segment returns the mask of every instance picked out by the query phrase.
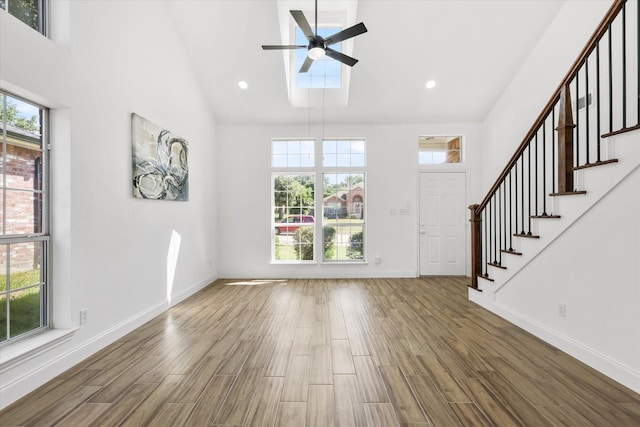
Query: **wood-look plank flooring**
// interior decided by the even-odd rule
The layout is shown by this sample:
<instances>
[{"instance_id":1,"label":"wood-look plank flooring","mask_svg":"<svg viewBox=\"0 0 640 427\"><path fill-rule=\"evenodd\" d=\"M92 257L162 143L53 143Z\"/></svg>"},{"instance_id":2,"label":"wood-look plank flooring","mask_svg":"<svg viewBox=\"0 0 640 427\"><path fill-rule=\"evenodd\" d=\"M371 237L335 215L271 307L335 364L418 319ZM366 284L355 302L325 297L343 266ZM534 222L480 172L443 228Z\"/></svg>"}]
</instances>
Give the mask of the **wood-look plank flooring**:
<instances>
[{"instance_id":1,"label":"wood-look plank flooring","mask_svg":"<svg viewBox=\"0 0 640 427\"><path fill-rule=\"evenodd\" d=\"M0 413L0 425L5 426L332 426L366 427L411 426L640 426L640 396L538 339L467 300L466 278L436 278L408 279L280 280L220 280L49 382Z\"/></svg>"}]
</instances>

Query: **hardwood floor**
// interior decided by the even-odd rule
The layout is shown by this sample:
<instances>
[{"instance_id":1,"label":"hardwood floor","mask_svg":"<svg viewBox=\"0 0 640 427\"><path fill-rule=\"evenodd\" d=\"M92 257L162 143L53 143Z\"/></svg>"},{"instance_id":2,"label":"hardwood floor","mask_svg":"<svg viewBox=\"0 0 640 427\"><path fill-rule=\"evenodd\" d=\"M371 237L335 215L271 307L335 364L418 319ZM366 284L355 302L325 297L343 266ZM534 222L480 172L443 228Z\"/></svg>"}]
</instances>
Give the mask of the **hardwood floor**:
<instances>
[{"instance_id":1,"label":"hardwood floor","mask_svg":"<svg viewBox=\"0 0 640 427\"><path fill-rule=\"evenodd\" d=\"M1 426L293 426L549 426L640 426L640 396L469 301L465 278L425 278L417 279L387 279L236 281L222 279L86 360L1 412Z\"/></svg>"}]
</instances>

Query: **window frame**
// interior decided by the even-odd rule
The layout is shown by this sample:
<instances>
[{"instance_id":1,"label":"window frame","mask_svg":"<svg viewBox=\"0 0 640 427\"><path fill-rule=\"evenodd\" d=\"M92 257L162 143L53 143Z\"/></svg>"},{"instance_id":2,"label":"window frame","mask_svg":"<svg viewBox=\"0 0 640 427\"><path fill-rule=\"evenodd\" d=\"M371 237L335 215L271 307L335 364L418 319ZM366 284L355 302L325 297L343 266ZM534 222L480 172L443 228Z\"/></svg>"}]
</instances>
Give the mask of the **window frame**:
<instances>
[{"instance_id":1,"label":"window frame","mask_svg":"<svg viewBox=\"0 0 640 427\"><path fill-rule=\"evenodd\" d=\"M362 168L354 168L350 169L340 168L330 168L324 167L322 171L322 200L324 200L325 186L325 175L362 175L364 186L362 193L362 206L361 208L362 222L356 224L356 227L362 227L362 258L346 259L326 259L324 250L322 256L322 263L327 264L367 264L367 229L366 225L367 211L367 196L366 171ZM322 202L322 220L321 227L322 239L323 245L325 240L325 227L330 226L337 229L344 228L351 228L354 226L350 223L328 223L324 213L325 206ZM351 192L356 184L346 191ZM347 206L349 205L349 201L345 199ZM359 197L357 194L354 198Z\"/></svg>"},{"instance_id":2,"label":"window frame","mask_svg":"<svg viewBox=\"0 0 640 427\"><path fill-rule=\"evenodd\" d=\"M324 198L325 188L325 175L329 174L340 175L362 175L364 187L362 196L363 198L361 211L362 217L362 259L325 259L325 254L323 249L322 258L322 264L367 264L367 226L366 228L368 199L367 192L367 173L366 138L362 137L334 138L325 137L320 141L322 161L319 167L319 171L322 188L321 193L320 208L322 212L321 231L321 236L324 248L325 232ZM325 155L339 155L340 152L337 146L339 142L349 142L349 165L343 165L336 159L335 166L325 164ZM336 152L325 152L326 142L336 142ZM353 142L362 142L362 153L354 152L353 147ZM343 228L352 227L352 224L331 224L332 227ZM362 155L362 162L354 165L353 156L358 156Z\"/></svg>"},{"instance_id":3,"label":"window frame","mask_svg":"<svg viewBox=\"0 0 640 427\"><path fill-rule=\"evenodd\" d=\"M6 235L6 210L7 190L13 189L7 186L7 168L3 167L0 173L0 189L2 193L2 220L0 224L0 245L8 248L12 245L33 243L35 245L41 245L40 264L40 283L26 288L40 286L40 325L36 328L20 333L14 337L11 336L11 318L10 305L11 253L7 251L8 257L4 273L6 275L5 282L6 289L3 294L7 296L6 305L7 321L6 326L6 339L0 342L0 349L51 329L52 309L50 264L51 256L51 221L50 208L51 204L50 183L50 149L49 112L48 108L7 91L0 89L0 94L4 95L0 104L0 154L3 166L7 164L7 146L24 147L26 144L8 142L8 134L4 119L4 113L8 104L7 98L11 98L38 108L40 116L40 149L42 161L41 184L40 192L41 196L40 212L34 212L34 216L40 214L40 232L13 234ZM37 189L33 191L34 195L38 193Z\"/></svg>"},{"instance_id":4,"label":"window frame","mask_svg":"<svg viewBox=\"0 0 640 427\"><path fill-rule=\"evenodd\" d=\"M366 178L367 174L366 151L366 138L362 137L334 138L272 138L270 150L271 155L270 164L270 213L271 223L270 258L272 264L356 264L361 265L367 263L367 231L366 222L368 201ZM313 214L314 218L313 231L313 260L284 260L276 259L276 234L274 217L276 208L276 202L275 189L276 177L284 175L306 175L313 176L314 188ZM325 259L324 240L325 225L326 221L324 215L324 174L331 174L362 175L364 186L361 197L362 209L361 213L363 221L357 225L362 227L362 258L352 259ZM291 166L275 165L274 154L282 155L274 151L274 144L282 141L314 141L314 166ZM351 144L349 153L358 156L361 161L355 167L351 161L349 166L324 166L324 147L325 141L337 141L362 142L362 153L353 150ZM337 227L352 227L352 224L344 224ZM299 215L307 215L301 211Z\"/></svg>"},{"instance_id":5,"label":"window frame","mask_svg":"<svg viewBox=\"0 0 640 427\"><path fill-rule=\"evenodd\" d=\"M38 28L35 28L31 25L23 21L23 20L16 16L9 10L8 5L17 0L4 0L5 7L0 7L1 10L4 10L10 15L17 19L24 24L46 37L48 37L48 18L49 0L36 0L38 12Z\"/></svg>"},{"instance_id":6,"label":"window frame","mask_svg":"<svg viewBox=\"0 0 640 427\"><path fill-rule=\"evenodd\" d=\"M433 167L453 167L465 165L465 139L464 135L455 133L449 134L426 134L418 136L417 153L417 162L418 166L423 168L426 167L432 168ZM445 148L443 152L445 156L445 161L441 162L432 162L430 163L421 161L421 153L428 151L422 151L420 146L422 138L450 138L459 140L459 148L456 150L449 150ZM450 152L458 152L459 162L448 162L446 159ZM453 141L446 141L447 144ZM431 151L433 154L435 151Z\"/></svg>"},{"instance_id":7,"label":"window frame","mask_svg":"<svg viewBox=\"0 0 640 427\"><path fill-rule=\"evenodd\" d=\"M317 185L317 176L316 172L306 167L304 171L297 168L293 168L285 170L281 168L272 168L270 184L271 192L270 214L271 222L271 263L276 264L316 264L316 252L317 232L316 227L317 221L315 221ZM306 221L294 221L286 221L285 224L301 224L297 228L307 227L313 229L312 250L312 259L276 259L277 253L277 247L276 240L280 234L276 232L276 228L274 218L276 208L277 209L275 197L276 190L275 185L278 176L301 176L303 175L311 177L314 184L314 190L312 207L314 214L314 222L309 225ZM300 215L302 220L302 216L310 215L300 212L296 214L286 214L289 215ZM286 233L293 237L295 231L291 234L288 230ZM305 206L298 206L299 209Z\"/></svg>"}]
</instances>

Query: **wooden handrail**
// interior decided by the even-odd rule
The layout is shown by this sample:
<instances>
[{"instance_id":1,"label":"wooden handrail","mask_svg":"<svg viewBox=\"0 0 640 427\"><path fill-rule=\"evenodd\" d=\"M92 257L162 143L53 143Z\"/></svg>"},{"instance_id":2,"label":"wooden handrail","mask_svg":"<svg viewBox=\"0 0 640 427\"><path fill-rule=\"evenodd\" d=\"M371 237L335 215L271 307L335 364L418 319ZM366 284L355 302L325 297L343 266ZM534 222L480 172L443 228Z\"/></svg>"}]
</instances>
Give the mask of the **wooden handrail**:
<instances>
[{"instance_id":1,"label":"wooden handrail","mask_svg":"<svg viewBox=\"0 0 640 427\"><path fill-rule=\"evenodd\" d=\"M551 97L541 113L537 118L521 143L480 204L476 206L476 212L479 214L486 206L525 150L542 125L544 121L560 98L560 94L564 87L568 85L592 52L600 40L623 7L625 0L614 0L613 4L591 37L573 65Z\"/></svg>"}]
</instances>

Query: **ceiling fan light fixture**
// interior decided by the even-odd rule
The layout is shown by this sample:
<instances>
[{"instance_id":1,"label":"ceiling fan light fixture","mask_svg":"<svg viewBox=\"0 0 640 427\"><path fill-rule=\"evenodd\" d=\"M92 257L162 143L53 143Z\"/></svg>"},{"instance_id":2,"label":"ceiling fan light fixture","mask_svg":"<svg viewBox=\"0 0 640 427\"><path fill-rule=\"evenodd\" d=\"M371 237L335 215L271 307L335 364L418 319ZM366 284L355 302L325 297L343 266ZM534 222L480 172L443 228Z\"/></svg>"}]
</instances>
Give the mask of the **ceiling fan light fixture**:
<instances>
[{"instance_id":1,"label":"ceiling fan light fixture","mask_svg":"<svg viewBox=\"0 0 640 427\"><path fill-rule=\"evenodd\" d=\"M314 60L318 60L324 57L326 52L325 51L322 47L317 46L308 50L308 57Z\"/></svg>"}]
</instances>

